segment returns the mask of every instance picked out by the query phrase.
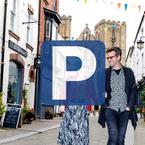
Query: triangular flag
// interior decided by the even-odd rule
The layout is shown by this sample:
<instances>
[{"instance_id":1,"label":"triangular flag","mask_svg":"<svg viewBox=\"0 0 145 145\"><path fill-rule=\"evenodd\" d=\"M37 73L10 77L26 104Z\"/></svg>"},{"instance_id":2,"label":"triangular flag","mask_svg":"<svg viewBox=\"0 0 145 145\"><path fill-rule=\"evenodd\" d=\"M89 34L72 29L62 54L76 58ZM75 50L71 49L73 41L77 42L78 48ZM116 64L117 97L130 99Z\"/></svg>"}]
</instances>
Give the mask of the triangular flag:
<instances>
[{"instance_id":1,"label":"triangular flag","mask_svg":"<svg viewBox=\"0 0 145 145\"><path fill-rule=\"evenodd\" d=\"M138 5L138 8L140 12L141 10L141 5Z\"/></svg>"},{"instance_id":2,"label":"triangular flag","mask_svg":"<svg viewBox=\"0 0 145 145\"><path fill-rule=\"evenodd\" d=\"M128 5L127 3L126 3L124 4L125 10L126 12Z\"/></svg>"},{"instance_id":3,"label":"triangular flag","mask_svg":"<svg viewBox=\"0 0 145 145\"><path fill-rule=\"evenodd\" d=\"M119 10L121 6L121 3L117 3Z\"/></svg>"},{"instance_id":4,"label":"triangular flag","mask_svg":"<svg viewBox=\"0 0 145 145\"><path fill-rule=\"evenodd\" d=\"M87 3L87 0L84 0L85 4Z\"/></svg>"},{"instance_id":5,"label":"triangular flag","mask_svg":"<svg viewBox=\"0 0 145 145\"><path fill-rule=\"evenodd\" d=\"M84 0L85 4L87 3L87 0Z\"/></svg>"}]
</instances>

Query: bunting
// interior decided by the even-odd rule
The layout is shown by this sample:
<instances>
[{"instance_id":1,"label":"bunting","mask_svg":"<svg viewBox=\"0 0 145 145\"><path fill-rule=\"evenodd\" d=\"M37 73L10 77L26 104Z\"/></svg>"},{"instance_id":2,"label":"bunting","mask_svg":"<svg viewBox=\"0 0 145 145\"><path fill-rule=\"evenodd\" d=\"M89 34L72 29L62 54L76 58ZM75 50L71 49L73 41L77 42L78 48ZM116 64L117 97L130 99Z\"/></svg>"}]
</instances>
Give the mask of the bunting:
<instances>
[{"instance_id":1,"label":"bunting","mask_svg":"<svg viewBox=\"0 0 145 145\"><path fill-rule=\"evenodd\" d=\"M124 10L127 11L128 9L128 7L135 9L133 10L138 10L140 12L143 7L143 5L139 2L141 1L137 0L139 1L138 4L134 4L126 2L119 2L121 1L117 2L114 0L94 0L96 3L97 5L99 2L103 2L105 4L106 3L107 5L107 3L111 5L111 6L116 5L118 9L121 9L121 6L124 5ZM84 3L85 5L91 1L85 0L76 0L74 1L81 2L79 1L84 1Z\"/></svg>"},{"instance_id":2,"label":"bunting","mask_svg":"<svg viewBox=\"0 0 145 145\"><path fill-rule=\"evenodd\" d=\"M128 6L128 4L126 3L124 4L125 12L127 10Z\"/></svg>"},{"instance_id":3,"label":"bunting","mask_svg":"<svg viewBox=\"0 0 145 145\"><path fill-rule=\"evenodd\" d=\"M138 8L140 12L141 10L141 5L138 5Z\"/></svg>"},{"instance_id":4,"label":"bunting","mask_svg":"<svg viewBox=\"0 0 145 145\"><path fill-rule=\"evenodd\" d=\"M117 3L119 10L121 6L121 3Z\"/></svg>"},{"instance_id":5,"label":"bunting","mask_svg":"<svg viewBox=\"0 0 145 145\"><path fill-rule=\"evenodd\" d=\"M87 4L87 0L84 0L84 3Z\"/></svg>"}]
</instances>

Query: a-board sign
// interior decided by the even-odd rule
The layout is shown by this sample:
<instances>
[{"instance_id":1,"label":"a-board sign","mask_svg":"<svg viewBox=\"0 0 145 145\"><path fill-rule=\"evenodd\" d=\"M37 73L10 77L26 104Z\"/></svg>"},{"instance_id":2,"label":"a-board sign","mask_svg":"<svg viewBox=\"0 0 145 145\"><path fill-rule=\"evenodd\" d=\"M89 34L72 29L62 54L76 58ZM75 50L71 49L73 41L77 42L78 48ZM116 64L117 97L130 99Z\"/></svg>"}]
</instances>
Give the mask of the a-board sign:
<instances>
[{"instance_id":1,"label":"a-board sign","mask_svg":"<svg viewBox=\"0 0 145 145\"><path fill-rule=\"evenodd\" d=\"M4 117L3 122L3 127L16 128L17 128L18 125L21 112L21 105L15 104L8 104L7 107Z\"/></svg>"}]
</instances>

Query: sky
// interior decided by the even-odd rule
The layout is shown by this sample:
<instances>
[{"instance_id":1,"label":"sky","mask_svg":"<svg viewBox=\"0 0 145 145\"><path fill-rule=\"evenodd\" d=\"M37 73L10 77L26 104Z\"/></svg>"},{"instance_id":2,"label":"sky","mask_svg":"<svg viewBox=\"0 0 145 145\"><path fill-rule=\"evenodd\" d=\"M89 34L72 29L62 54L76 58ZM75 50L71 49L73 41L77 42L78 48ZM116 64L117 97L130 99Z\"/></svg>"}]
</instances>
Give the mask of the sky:
<instances>
[{"instance_id":1,"label":"sky","mask_svg":"<svg viewBox=\"0 0 145 145\"><path fill-rule=\"evenodd\" d=\"M145 11L145 0L60 0L59 5L59 13L61 16L64 15L68 16L68 15L72 16L72 23L71 36L75 38L77 38L85 28L85 24L88 24L89 27L93 34L94 34L94 26L102 19L119 21L121 22L125 21L127 25L127 50L132 45L135 38L136 33L144 11ZM118 7L118 3L122 4L121 5L120 8ZM125 4L127 4L127 8L125 11ZM139 10L139 6L140 4L140 8Z\"/></svg>"}]
</instances>

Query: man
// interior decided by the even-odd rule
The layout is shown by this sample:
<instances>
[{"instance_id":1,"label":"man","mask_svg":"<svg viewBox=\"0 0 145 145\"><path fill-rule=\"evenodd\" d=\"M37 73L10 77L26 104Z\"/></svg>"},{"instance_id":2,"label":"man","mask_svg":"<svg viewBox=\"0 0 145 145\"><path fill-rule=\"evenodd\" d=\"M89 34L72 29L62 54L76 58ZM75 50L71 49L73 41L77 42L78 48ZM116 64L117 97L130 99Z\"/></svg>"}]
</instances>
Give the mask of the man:
<instances>
[{"instance_id":1,"label":"man","mask_svg":"<svg viewBox=\"0 0 145 145\"><path fill-rule=\"evenodd\" d=\"M129 118L132 120L132 124L136 127L136 123L137 119L136 115L134 112L134 106L136 102L137 92L135 81L135 78L132 70L122 65L121 62L122 50L118 47L114 47L107 50L107 59L110 67L106 69L106 96L105 115L105 120L107 124L109 137L107 145L124 145L125 140L124 142L127 126Z\"/></svg>"}]
</instances>

